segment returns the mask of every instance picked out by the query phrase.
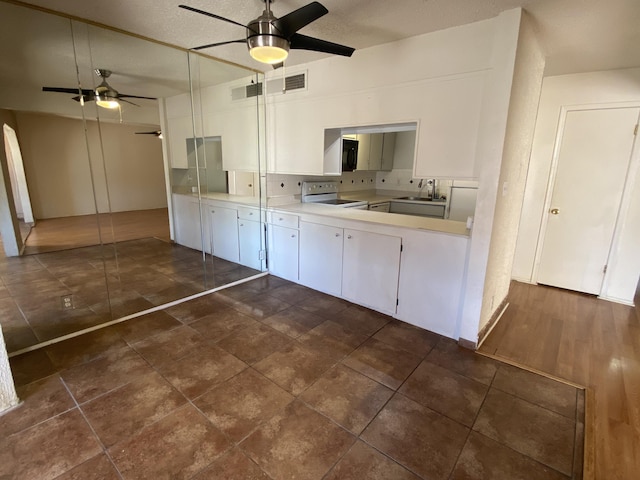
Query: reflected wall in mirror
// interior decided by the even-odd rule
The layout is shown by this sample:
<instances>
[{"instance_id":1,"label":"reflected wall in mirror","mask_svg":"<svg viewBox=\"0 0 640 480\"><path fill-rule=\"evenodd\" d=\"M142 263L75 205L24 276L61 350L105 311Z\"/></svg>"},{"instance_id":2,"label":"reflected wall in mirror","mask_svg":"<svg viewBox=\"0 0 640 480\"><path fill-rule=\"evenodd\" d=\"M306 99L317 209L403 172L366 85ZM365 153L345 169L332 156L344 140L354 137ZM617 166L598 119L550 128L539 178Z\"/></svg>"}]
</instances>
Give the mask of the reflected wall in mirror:
<instances>
[{"instance_id":1,"label":"reflected wall in mirror","mask_svg":"<svg viewBox=\"0 0 640 480\"><path fill-rule=\"evenodd\" d=\"M35 221L33 226L21 221L23 231L30 231L22 257L0 257L1 322L9 352L15 352L58 337L130 315L260 272L263 267L259 257L264 249L260 228L235 239L239 246L236 263L221 262L212 254L211 194L236 210L236 226L243 206L253 207L260 226L260 146L259 103L263 100L254 98L240 105L227 105L218 123L252 120L235 136L226 131L210 130L202 113L202 92L215 91L225 97L234 83L261 80L251 71L153 42L26 7L0 2L0 42L5 66L0 85L0 120L15 130L21 150ZM185 98L181 130L167 127L167 105L175 98ZM116 91L117 109L99 108L94 93L103 82ZM189 215L182 215L174 191L188 185L186 193ZM180 242L180 228L187 224L194 237L192 242ZM248 145L257 146L254 153L229 162ZM181 136L184 159L170 140ZM190 164L196 180L189 184ZM241 207L231 201L244 198ZM4 151L0 157L4 163L8 157ZM233 145L241 137L242 145Z\"/></svg>"}]
</instances>

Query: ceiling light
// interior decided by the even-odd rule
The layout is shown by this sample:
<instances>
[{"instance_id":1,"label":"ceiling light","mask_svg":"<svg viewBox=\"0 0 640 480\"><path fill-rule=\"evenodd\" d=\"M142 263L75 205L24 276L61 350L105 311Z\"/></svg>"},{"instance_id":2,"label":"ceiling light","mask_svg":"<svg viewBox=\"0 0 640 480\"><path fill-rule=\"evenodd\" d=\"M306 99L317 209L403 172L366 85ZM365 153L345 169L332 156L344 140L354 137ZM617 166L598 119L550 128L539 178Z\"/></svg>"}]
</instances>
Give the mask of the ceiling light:
<instances>
[{"instance_id":1,"label":"ceiling light","mask_svg":"<svg viewBox=\"0 0 640 480\"><path fill-rule=\"evenodd\" d=\"M119 107L120 105L118 101L114 99L105 98L98 95L96 95L96 104L101 107L108 109L115 109Z\"/></svg>"},{"instance_id":2,"label":"ceiling light","mask_svg":"<svg viewBox=\"0 0 640 480\"><path fill-rule=\"evenodd\" d=\"M289 42L277 29L272 22L275 19L269 9L270 0L266 0L266 9L262 15L247 25L247 43L251 57L262 63L271 64L276 64L281 63L287 58L290 46Z\"/></svg>"},{"instance_id":3,"label":"ceiling light","mask_svg":"<svg viewBox=\"0 0 640 480\"><path fill-rule=\"evenodd\" d=\"M250 50L250 55L256 60L263 63L270 64L275 64L283 62L288 56L288 51L284 49L277 47L265 46L260 47L255 47Z\"/></svg>"}]
</instances>

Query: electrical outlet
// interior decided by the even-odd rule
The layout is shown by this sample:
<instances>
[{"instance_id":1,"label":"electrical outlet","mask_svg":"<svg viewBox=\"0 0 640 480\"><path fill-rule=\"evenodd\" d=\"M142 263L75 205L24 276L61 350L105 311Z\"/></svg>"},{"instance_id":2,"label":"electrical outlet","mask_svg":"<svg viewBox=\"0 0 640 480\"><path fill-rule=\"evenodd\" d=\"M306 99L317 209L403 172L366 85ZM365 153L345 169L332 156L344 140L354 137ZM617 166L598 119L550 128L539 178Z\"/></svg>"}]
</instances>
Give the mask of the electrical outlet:
<instances>
[{"instance_id":1,"label":"electrical outlet","mask_svg":"<svg viewBox=\"0 0 640 480\"><path fill-rule=\"evenodd\" d=\"M61 296L61 305L63 310L73 309L74 308L73 301L73 296L72 294L69 294Z\"/></svg>"}]
</instances>

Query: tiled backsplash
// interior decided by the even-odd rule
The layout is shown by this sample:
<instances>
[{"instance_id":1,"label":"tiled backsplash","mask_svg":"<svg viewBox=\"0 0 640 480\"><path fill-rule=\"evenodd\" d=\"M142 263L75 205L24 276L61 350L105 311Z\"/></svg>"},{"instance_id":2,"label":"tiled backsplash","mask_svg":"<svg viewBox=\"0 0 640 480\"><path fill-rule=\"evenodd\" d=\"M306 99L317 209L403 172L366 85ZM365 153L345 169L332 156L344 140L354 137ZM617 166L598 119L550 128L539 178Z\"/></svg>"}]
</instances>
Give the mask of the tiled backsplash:
<instances>
[{"instance_id":1,"label":"tiled backsplash","mask_svg":"<svg viewBox=\"0 0 640 480\"><path fill-rule=\"evenodd\" d=\"M361 190L370 190L376 188L376 171L357 171L355 172L346 172L339 176L316 176L296 175L274 174L267 174L267 195L270 197L300 195L303 181L335 181L339 183L339 191L343 192Z\"/></svg>"},{"instance_id":2,"label":"tiled backsplash","mask_svg":"<svg viewBox=\"0 0 640 480\"><path fill-rule=\"evenodd\" d=\"M267 196L272 197L300 195L302 181L339 181L339 192L347 192L365 190L391 190L418 193L418 184L420 179L412 178L412 169L399 169L390 171L365 171L345 172L340 176L307 176L301 175L267 174ZM441 195L446 195L451 184L451 180L438 180L438 190ZM422 190L426 193L426 186Z\"/></svg>"}]
</instances>

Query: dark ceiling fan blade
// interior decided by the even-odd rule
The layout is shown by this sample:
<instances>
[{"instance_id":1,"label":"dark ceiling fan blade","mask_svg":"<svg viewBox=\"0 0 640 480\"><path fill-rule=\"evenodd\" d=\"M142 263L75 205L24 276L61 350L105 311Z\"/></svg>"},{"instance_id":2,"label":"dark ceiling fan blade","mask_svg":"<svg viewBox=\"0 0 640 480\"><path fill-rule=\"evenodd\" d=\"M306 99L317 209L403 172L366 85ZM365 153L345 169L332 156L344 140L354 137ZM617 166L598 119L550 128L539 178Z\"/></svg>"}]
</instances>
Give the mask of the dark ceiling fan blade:
<instances>
[{"instance_id":1,"label":"dark ceiling fan blade","mask_svg":"<svg viewBox=\"0 0 640 480\"><path fill-rule=\"evenodd\" d=\"M157 136L161 135L161 131L159 130L155 130L157 131L138 132L133 132L136 134L149 135L153 135Z\"/></svg>"},{"instance_id":2,"label":"dark ceiling fan blade","mask_svg":"<svg viewBox=\"0 0 640 480\"><path fill-rule=\"evenodd\" d=\"M141 106L137 104L130 101L126 100L120 96L119 95L118 100L132 105L138 107L140 107Z\"/></svg>"},{"instance_id":3,"label":"dark ceiling fan blade","mask_svg":"<svg viewBox=\"0 0 640 480\"><path fill-rule=\"evenodd\" d=\"M244 28L248 28L246 26L233 20L217 15L201 10L185 5L179 5L179 7L190 11L204 15L224 21Z\"/></svg>"},{"instance_id":4,"label":"dark ceiling fan blade","mask_svg":"<svg viewBox=\"0 0 640 480\"><path fill-rule=\"evenodd\" d=\"M118 99L131 98L143 99L152 100L157 100L157 98L156 97L136 96L134 95L118 94Z\"/></svg>"},{"instance_id":5,"label":"dark ceiling fan blade","mask_svg":"<svg viewBox=\"0 0 640 480\"><path fill-rule=\"evenodd\" d=\"M41 91L48 92L53 92L64 93L77 94L81 91L84 96L90 96L94 94L93 90L85 89L80 90L79 88L74 88L52 87L43 87Z\"/></svg>"},{"instance_id":6,"label":"dark ceiling fan blade","mask_svg":"<svg viewBox=\"0 0 640 480\"><path fill-rule=\"evenodd\" d=\"M290 49L299 49L315 51L332 54L350 57L355 50L354 48L315 38L295 33L290 40Z\"/></svg>"},{"instance_id":7,"label":"dark ceiling fan blade","mask_svg":"<svg viewBox=\"0 0 640 480\"><path fill-rule=\"evenodd\" d=\"M288 39L300 29L328 13L328 11L323 5L316 1L313 2L296 10L295 10L284 16L273 21L272 25L281 32L284 37Z\"/></svg>"},{"instance_id":8,"label":"dark ceiling fan blade","mask_svg":"<svg viewBox=\"0 0 640 480\"><path fill-rule=\"evenodd\" d=\"M92 101L96 99L95 98L93 95L83 95L83 101L86 102ZM72 100L79 102L80 102L81 98L82 97L78 95L73 97L72 96Z\"/></svg>"},{"instance_id":9,"label":"dark ceiling fan blade","mask_svg":"<svg viewBox=\"0 0 640 480\"><path fill-rule=\"evenodd\" d=\"M219 46L227 44L236 43L242 43L246 44L246 39L241 39L237 40L234 40L230 41L220 42L204 45L190 49L193 50L200 50L212 47Z\"/></svg>"}]
</instances>

